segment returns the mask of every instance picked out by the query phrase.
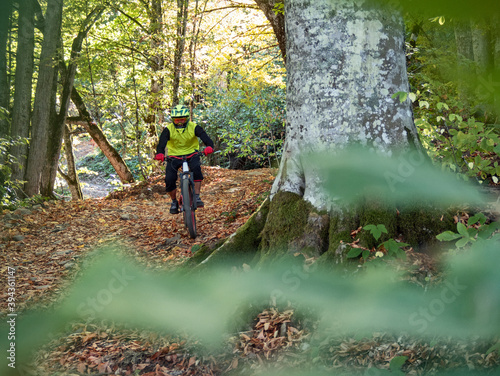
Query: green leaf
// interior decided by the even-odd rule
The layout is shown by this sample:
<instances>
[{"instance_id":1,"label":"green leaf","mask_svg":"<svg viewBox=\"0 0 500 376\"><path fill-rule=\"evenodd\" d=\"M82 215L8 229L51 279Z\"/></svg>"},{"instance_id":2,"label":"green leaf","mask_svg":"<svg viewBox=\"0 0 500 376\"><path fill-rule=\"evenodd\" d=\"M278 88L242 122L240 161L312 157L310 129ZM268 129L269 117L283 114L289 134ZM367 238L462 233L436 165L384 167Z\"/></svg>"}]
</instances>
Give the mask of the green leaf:
<instances>
[{"instance_id":1,"label":"green leaf","mask_svg":"<svg viewBox=\"0 0 500 376\"><path fill-rule=\"evenodd\" d=\"M362 252L363 250L360 248L351 248L347 255L348 258L355 258L359 256Z\"/></svg>"},{"instance_id":2,"label":"green leaf","mask_svg":"<svg viewBox=\"0 0 500 376\"><path fill-rule=\"evenodd\" d=\"M449 106L445 103L441 102L438 102L436 106L438 110L440 110L444 108L447 110L449 110Z\"/></svg>"},{"instance_id":3,"label":"green leaf","mask_svg":"<svg viewBox=\"0 0 500 376\"><path fill-rule=\"evenodd\" d=\"M382 244L389 254L396 257L406 259L406 253L400 248L409 245L406 243L400 243L394 240L395 239L390 239L386 241L382 243Z\"/></svg>"},{"instance_id":4,"label":"green leaf","mask_svg":"<svg viewBox=\"0 0 500 376\"><path fill-rule=\"evenodd\" d=\"M486 351L486 355L488 355L494 351L498 351L500 354L500 341L498 341L495 345L492 346Z\"/></svg>"},{"instance_id":5,"label":"green leaf","mask_svg":"<svg viewBox=\"0 0 500 376\"><path fill-rule=\"evenodd\" d=\"M368 250L364 250L362 253L363 260L364 258L365 260L369 257L370 253L370 251Z\"/></svg>"},{"instance_id":6,"label":"green leaf","mask_svg":"<svg viewBox=\"0 0 500 376\"><path fill-rule=\"evenodd\" d=\"M429 102L425 101L419 101L419 106L420 108L425 107L426 107L428 110L430 106Z\"/></svg>"},{"instance_id":7,"label":"green leaf","mask_svg":"<svg viewBox=\"0 0 500 376\"><path fill-rule=\"evenodd\" d=\"M389 366L391 371L395 372L399 372L401 368L404 364L408 358L407 356L397 356L392 359L391 360Z\"/></svg>"},{"instance_id":8,"label":"green leaf","mask_svg":"<svg viewBox=\"0 0 500 376\"><path fill-rule=\"evenodd\" d=\"M485 223L487 218L486 217L483 213L478 213L468 219L468 224L470 225L474 224L478 222L482 225Z\"/></svg>"},{"instance_id":9,"label":"green leaf","mask_svg":"<svg viewBox=\"0 0 500 376\"><path fill-rule=\"evenodd\" d=\"M463 223L459 222L457 225L457 229L458 233L467 238L469 238L470 237L466 227Z\"/></svg>"},{"instance_id":10,"label":"green leaf","mask_svg":"<svg viewBox=\"0 0 500 376\"><path fill-rule=\"evenodd\" d=\"M451 241L456 239L461 238L461 235L453 232L451 231L446 231L442 233L441 233L436 236L437 239L441 241Z\"/></svg>"},{"instance_id":11,"label":"green leaf","mask_svg":"<svg viewBox=\"0 0 500 376\"><path fill-rule=\"evenodd\" d=\"M458 248L462 248L469 243L470 239L465 237L463 238L458 240L455 244L456 247Z\"/></svg>"},{"instance_id":12,"label":"green leaf","mask_svg":"<svg viewBox=\"0 0 500 376\"><path fill-rule=\"evenodd\" d=\"M400 103L402 103L406 101L408 97L408 93L406 92L400 91L398 92L397 92L390 97L393 99L399 99Z\"/></svg>"},{"instance_id":13,"label":"green leaf","mask_svg":"<svg viewBox=\"0 0 500 376\"><path fill-rule=\"evenodd\" d=\"M387 229L386 229L385 225L381 224L375 225L370 224L363 227L364 230L368 230L377 241L380 237L382 233L388 233Z\"/></svg>"}]
</instances>

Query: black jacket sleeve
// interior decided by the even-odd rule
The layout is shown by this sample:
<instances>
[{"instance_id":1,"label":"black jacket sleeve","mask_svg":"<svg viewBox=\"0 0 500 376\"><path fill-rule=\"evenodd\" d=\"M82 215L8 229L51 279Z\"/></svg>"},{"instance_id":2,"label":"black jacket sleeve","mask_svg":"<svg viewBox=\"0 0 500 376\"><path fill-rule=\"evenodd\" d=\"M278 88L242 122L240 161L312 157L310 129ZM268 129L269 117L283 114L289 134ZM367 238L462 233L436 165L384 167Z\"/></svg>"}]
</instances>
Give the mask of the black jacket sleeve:
<instances>
[{"instance_id":1,"label":"black jacket sleeve","mask_svg":"<svg viewBox=\"0 0 500 376\"><path fill-rule=\"evenodd\" d=\"M201 139L206 146L214 147L214 143L201 126L197 125L195 129L195 135Z\"/></svg>"},{"instance_id":2,"label":"black jacket sleeve","mask_svg":"<svg viewBox=\"0 0 500 376\"><path fill-rule=\"evenodd\" d=\"M170 137L170 133L168 129L168 128L165 127L162 132L160 136L158 144L156 150L156 154L165 154L165 150L168 140L169 142Z\"/></svg>"}]
</instances>

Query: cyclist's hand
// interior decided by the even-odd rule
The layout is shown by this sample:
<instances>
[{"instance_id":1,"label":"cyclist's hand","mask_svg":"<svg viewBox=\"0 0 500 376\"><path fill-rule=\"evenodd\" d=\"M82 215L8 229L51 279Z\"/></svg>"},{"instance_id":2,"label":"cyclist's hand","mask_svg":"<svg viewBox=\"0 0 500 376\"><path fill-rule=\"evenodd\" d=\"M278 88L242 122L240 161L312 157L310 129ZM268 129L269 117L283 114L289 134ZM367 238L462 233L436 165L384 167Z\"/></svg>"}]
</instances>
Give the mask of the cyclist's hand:
<instances>
[{"instance_id":1,"label":"cyclist's hand","mask_svg":"<svg viewBox=\"0 0 500 376\"><path fill-rule=\"evenodd\" d=\"M209 154L213 153L213 148L209 146L207 146L203 151L204 155L207 156Z\"/></svg>"},{"instance_id":2,"label":"cyclist's hand","mask_svg":"<svg viewBox=\"0 0 500 376\"><path fill-rule=\"evenodd\" d=\"M160 154L156 154L154 158L156 160L163 162L165 159L165 155L162 153L158 153Z\"/></svg>"}]
</instances>

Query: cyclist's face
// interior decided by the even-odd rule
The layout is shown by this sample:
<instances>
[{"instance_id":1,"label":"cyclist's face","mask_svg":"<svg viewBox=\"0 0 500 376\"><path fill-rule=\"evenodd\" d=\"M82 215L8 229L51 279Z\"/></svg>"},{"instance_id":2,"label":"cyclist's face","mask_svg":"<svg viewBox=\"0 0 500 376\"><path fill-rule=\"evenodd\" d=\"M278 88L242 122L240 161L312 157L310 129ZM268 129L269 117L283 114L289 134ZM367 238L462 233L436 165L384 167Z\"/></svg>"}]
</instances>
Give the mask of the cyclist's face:
<instances>
[{"instance_id":1,"label":"cyclist's face","mask_svg":"<svg viewBox=\"0 0 500 376\"><path fill-rule=\"evenodd\" d=\"M183 118L173 118L173 123L176 125L182 125L186 123L187 123L188 119L187 117Z\"/></svg>"}]
</instances>

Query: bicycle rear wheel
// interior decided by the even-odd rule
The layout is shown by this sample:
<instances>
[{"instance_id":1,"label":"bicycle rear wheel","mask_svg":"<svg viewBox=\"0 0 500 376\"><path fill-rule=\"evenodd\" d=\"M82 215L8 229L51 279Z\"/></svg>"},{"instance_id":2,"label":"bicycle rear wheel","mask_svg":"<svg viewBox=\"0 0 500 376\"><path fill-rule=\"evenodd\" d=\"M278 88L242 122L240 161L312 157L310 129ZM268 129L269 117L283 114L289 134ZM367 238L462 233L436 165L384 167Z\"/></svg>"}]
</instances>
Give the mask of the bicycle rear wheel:
<instances>
[{"instance_id":1,"label":"bicycle rear wheel","mask_svg":"<svg viewBox=\"0 0 500 376\"><path fill-rule=\"evenodd\" d=\"M183 197L183 201L182 205L183 209L184 222L188 230L190 237L194 239L197 236L196 221L194 206L194 200L193 189L190 183L189 179L182 179L181 184L181 193Z\"/></svg>"}]
</instances>

